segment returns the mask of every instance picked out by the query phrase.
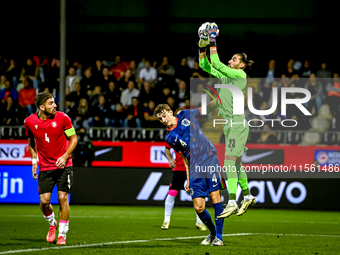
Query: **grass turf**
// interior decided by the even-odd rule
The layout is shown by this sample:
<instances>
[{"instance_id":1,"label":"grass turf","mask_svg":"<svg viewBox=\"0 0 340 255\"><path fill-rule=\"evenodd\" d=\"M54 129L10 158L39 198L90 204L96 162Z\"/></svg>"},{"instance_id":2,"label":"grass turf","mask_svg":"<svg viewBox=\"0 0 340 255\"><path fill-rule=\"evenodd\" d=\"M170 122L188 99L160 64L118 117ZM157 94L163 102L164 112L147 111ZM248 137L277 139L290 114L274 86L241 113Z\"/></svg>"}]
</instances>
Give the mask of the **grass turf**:
<instances>
[{"instance_id":1,"label":"grass turf","mask_svg":"<svg viewBox=\"0 0 340 255\"><path fill-rule=\"evenodd\" d=\"M46 236L48 229L48 224L43 217L38 205L0 205L0 254L8 254L14 252L29 254L88 254L225 254L338 254L340 249L340 212L309 211L295 210L269 210L250 208L248 212L240 217L234 215L224 221L224 247L201 246L200 243L209 232L195 229L195 213L193 208L174 208L169 231L165 231L160 228L163 221L163 207L91 206L71 206L70 229L67 236L67 246L60 246L46 243ZM209 208L209 212L213 216L213 209ZM57 206L53 206L56 214L57 214Z\"/></svg>"}]
</instances>

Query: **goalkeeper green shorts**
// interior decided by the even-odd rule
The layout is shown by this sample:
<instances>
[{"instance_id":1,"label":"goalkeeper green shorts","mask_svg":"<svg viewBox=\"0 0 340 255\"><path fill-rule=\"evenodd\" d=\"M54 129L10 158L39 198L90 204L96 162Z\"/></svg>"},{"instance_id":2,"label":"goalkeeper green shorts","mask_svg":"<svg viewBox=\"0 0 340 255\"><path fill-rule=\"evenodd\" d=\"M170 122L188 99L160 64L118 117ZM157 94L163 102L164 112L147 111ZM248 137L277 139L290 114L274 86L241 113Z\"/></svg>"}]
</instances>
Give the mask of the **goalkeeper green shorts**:
<instances>
[{"instance_id":1,"label":"goalkeeper green shorts","mask_svg":"<svg viewBox=\"0 0 340 255\"><path fill-rule=\"evenodd\" d=\"M245 119L244 116L234 116L234 117L226 119L228 121L225 125L224 123L223 129L225 136L226 149L225 150L225 156L232 156L239 157L243 155L244 151L248 150L245 146L248 138L249 132L249 128L248 123Z\"/></svg>"}]
</instances>

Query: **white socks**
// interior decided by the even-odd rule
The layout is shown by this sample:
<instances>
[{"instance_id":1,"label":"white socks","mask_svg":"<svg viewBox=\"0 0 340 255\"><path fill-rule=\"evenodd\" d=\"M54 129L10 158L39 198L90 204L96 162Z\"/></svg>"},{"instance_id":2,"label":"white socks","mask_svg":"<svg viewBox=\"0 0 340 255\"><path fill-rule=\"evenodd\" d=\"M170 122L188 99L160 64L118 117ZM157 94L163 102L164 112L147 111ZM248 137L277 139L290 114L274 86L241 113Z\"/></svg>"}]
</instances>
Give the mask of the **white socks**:
<instances>
[{"instance_id":1,"label":"white socks","mask_svg":"<svg viewBox=\"0 0 340 255\"><path fill-rule=\"evenodd\" d=\"M236 200L229 200L228 203L229 206L236 206L237 204L236 205Z\"/></svg>"},{"instance_id":2,"label":"white socks","mask_svg":"<svg viewBox=\"0 0 340 255\"><path fill-rule=\"evenodd\" d=\"M247 201L251 200L252 196L251 194L246 195L248 196L244 196L244 200Z\"/></svg>"},{"instance_id":3,"label":"white socks","mask_svg":"<svg viewBox=\"0 0 340 255\"><path fill-rule=\"evenodd\" d=\"M63 236L66 241L66 235L69 229L69 221L64 221L60 220L59 223L59 233L58 237Z\"/></svg>"},{"instance_id":4,"label":"white socks","mask_svg":"<svg viewBox=\"0 0 340 255\"><path fill-rule=\"evenodd\" d=\"M44 215L44 218L48 221L51 226L55 226L57 223L55 219L55 216L53 211L52 214L48 215L49 216Z\"/></svg>"},{"instance_id":5,"label":"white socks","mask_svg":"<svg viewBox=\"0 0 340 255\"><path fill-rule=\"evenodd\" d=\"M175 201L175 196L167 195L165 202L165 215L164 222L170 222L170 219L174 205Z\"/></svg>"}]
</instances>

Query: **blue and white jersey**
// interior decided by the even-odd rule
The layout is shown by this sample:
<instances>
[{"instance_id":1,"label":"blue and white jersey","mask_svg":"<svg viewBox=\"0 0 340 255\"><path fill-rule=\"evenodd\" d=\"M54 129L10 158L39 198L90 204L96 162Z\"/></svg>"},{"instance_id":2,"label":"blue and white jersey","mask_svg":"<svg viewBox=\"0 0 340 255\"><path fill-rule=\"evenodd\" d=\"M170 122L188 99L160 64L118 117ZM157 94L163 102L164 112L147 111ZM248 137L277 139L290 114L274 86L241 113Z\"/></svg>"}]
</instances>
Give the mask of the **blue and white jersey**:
<instances>
[{"instance_id":1,"label":"blue and white jersey","mask_svg":"<svg viewBox=\"0 0 340 255\"><path fill-rule=\"evenodd\" d=\"M176 117L177 124L173 128L169 129L165 137L165 141L176 151L181 154L182 152L188 160L190 168L191 169L199 165L212 155L217 153L215 146L211 142L204 134L200 128L199 123L196 117L200 114L199 109L194 109L190 110L184 110L179 113Z\"/></svg>"}]
</instances>

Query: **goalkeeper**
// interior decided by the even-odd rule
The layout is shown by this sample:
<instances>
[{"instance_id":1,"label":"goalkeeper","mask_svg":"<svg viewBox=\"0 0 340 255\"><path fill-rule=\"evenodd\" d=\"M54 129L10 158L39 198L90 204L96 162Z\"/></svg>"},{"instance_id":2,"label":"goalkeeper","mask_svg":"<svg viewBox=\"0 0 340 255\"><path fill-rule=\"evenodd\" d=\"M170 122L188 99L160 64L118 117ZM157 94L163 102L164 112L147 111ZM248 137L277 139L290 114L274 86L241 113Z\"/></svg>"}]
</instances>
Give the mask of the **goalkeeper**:
<instances>
[{"instance_id":1,"label":"goalkeeper","mask_svg":"<svg viewBox=\"0 0 340 255\"><path fill-rule=\"evenodd\" d=\"M246 172L242 166L241 157L247 148L245 146L249 132L249 128L245 121L245 115L233 115L233 99L231 91L226 88L219 88L217 91L221 100L222 104L217 100L218 115L222 117L227 121L223 128L226 144L224 166L227 171L229 198L228 204L224 210L217 218L224 218L236 214L239 216L245 213L250 205L254 205L257 201L250 193ZM226 65L220 62L217 52L216 38L218 35L219 31L216 23L204 23L199 29L199 64L202 69L212 75L221 80L221 84L231 84L241 89L244 96L246 85L246 75L245 71L249 70L253 64L253 61L248 59L247 55L243 53L236 53ZM242 188L244 199L241 203L241 207L239 210L236 200L237 184ZM207 113L211 112L217 107L212 100L207 106ZM206 46L210 44L210 53L211 65L206 56ZM238 124L230 125L231 121Z\"/></svg>"}]
</instances>

